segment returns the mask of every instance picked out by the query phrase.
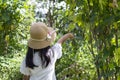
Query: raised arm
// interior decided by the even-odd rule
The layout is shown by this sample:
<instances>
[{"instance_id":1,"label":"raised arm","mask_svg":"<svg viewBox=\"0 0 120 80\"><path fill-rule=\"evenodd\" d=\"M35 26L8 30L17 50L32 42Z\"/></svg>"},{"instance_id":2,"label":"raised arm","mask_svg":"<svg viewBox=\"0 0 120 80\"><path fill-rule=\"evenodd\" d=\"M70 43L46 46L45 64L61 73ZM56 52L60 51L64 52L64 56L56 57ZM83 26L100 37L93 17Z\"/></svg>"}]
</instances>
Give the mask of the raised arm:
<instances>
[{"instance_id":1,"label":"raised arm","mask_svg":"<svg viewBox=\"0 0 120 80\"><path fill-rule=\"evenodd\" d=\"M67 39L72 38L74 37L72 33L68 33L66 34L60 38L60 39L56 42L61 44L64 43Z\"/></svg>"}]
</instances>

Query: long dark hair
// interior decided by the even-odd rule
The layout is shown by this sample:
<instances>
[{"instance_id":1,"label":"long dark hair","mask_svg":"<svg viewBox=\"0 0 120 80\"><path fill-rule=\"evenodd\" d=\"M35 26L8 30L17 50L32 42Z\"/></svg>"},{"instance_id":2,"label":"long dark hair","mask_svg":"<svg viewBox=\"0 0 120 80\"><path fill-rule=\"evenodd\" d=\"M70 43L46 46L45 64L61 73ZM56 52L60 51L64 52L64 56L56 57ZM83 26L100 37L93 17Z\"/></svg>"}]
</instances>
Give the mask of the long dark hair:
<instances>
[{"instance_id":1,"label":"long dark hair","mask_svg":"<svg viewBox=\"0 0 120 80\"><path fill-rule=\"evenodd\" d=\"M50 48L50 46L48 46L48 47L40 49L33 49L29 47L28 46L28 50L26 56L26 67L28 67L34 69L34 67L38 67L38 65L35 65L33 62L33 55L37 52L39 52L39 57L41 58L42 66L43 67L47 67L51 60L50 57L51 56L47 54L47 53Z\"/></svg>"}]
</instances>

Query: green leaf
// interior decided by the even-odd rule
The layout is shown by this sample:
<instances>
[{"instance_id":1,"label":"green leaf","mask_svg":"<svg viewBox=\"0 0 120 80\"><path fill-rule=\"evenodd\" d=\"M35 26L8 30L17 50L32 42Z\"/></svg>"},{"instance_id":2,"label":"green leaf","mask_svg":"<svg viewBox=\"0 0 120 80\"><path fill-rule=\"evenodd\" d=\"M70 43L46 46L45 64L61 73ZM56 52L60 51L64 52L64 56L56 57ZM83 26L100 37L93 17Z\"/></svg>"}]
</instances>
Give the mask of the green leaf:
<instances>
[{"instance_id":1,"label":"green leaf","mask_svg":"<svg viewBox=\"0 0 120 80\"><path fill-rule=\"evenodd\" d=\"M69 26L68 30L71 31L76 27L74 23L70 23Z\"/></svg>"},{"instance_id":2,"label":"green leaf","mask_svg":"<svg viewBox=\"0 0 120 80\"><path fill-rule=\"evenodd\" d=\"M114 59L118 66L120 66L120 48L115 49L115 53L114 51L115 57L114 58L116 59Z\"/></svg>"},{"instance_id":3,"label":"green leaf","mask_svg":"<svg viewBox=\"0 0 120 80\"><path fill-rule=\"evenodd\" d=\"M2 28L3 22L0 22L0 30L3 30L3 26Z\"/></svg>"}]
</instances>

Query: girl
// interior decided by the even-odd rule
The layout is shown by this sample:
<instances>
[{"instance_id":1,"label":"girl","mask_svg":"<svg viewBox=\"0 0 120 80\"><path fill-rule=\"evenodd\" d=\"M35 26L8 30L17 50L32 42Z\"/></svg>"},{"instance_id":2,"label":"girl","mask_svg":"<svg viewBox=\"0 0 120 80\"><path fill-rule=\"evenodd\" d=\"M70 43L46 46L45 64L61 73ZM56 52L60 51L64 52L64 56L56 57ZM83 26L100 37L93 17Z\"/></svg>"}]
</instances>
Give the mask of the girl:
<instances>
[{"instance_id":1,"label":"girl","mask_svg":"<svg viewBox=\"0 0 120 80\"><path fill-rule=\"evenodd\" d=\"M66 34L58 40L56 44L51 47L51 43L55 40L56 34L55 29L54 31L51 27L47 27L44 23L40 22L36 22L38 23L35 23L31 26L30 31L30 38L28 42L28 50L26 56L21 64L20 71L20 72L24 75L23 80L56 80L55 73L55 63L57 59L61 58L62 54L62 48L61 44L69 38L73 38L73 34L72 33L68 33Z\"/></svg>"}]
</instances>

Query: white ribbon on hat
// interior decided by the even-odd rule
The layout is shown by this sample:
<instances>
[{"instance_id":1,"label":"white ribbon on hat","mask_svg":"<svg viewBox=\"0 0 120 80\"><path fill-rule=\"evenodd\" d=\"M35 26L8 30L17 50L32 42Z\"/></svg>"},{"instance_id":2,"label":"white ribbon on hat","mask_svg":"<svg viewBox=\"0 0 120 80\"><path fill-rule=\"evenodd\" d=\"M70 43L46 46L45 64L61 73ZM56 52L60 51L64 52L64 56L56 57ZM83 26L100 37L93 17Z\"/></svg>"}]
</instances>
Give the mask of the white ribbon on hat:
<instances>
[{"instance_id":1,"label":"white ribbon on hat","mask_svg":"<svg viewBox=\"0 0 120 80\"><path fill-rule=\"evenodd\" d=\"M35 39L31 38L31 40L38 41L42 41L46 40L48 41L53 37L51 37L53 33L54 33L59 30L57 29L55 30L54 30L51 32L49 33L48 31L47 37L46 37L42 39Z\"/></svg>"},{"instance_id":2,"label":"white ribbon on hat","mask_svg":"<svg viewBox=\"0 0 120 80\"><path fill-rule=\"evenodd\" d=\"M36 41L43 41L47 38L46 37L42 39L35 39L31 38L31 40Z\"/></svg>"}]
</instances>

